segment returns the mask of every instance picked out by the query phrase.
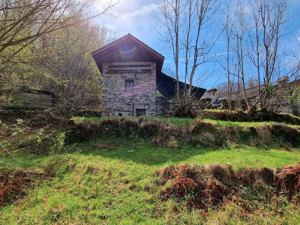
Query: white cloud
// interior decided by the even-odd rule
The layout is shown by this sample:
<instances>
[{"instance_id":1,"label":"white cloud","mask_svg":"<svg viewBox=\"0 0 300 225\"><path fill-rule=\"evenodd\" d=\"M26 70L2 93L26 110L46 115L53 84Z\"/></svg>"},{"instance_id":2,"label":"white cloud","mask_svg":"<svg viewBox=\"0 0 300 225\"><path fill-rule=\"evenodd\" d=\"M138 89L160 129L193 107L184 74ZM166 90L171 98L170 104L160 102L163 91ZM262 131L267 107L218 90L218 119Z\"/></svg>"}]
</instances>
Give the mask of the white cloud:
<instances>
[{"instance_id":1,"label":"white cloud","mask_svg":"<svg viewBox=\"0 0 300 225\"><path fill-rule=\"evenodd\" d=\"M153 10L154 10L158 7L157 6L156 4L151 4L149 5L145 5L141 8L135 11L123 14L120 15L120 19L132 20L133 19L139 16L147 16L151 14Z\"/></svg>"},{"instance_id":2,"label":"white cloud","mask_svg":"<svg viewBox=\"0 0 300 225\"><path fill-rule=\"evenodd\" d=\"M111 10L111 14L114 16L108 16L98 22L102 23L110 29L116 32L121 36L131 33L131 34L159 52L163 52L159 44L158 36L154 28L156 25L154 18L153 19L152 14L156 9L158 5L155 4L155 0L145 0L141 1L133 0L122 0L118 5ZM100 10L103 8L103 4L100 0L95 3L98 10Z\"/></svg>"},{"instance_id":3,"label":"white cloud","mask_svg":"<svg viewBox=\"0 0 300 225\"><path fill-rule=\"evenodd\" d=\"M111 13L117 18L124 17L128 17L136 15L143 14L143 11L146 12L148 7L149 8L157 4L154 4L154 0L145 0L141 1L133 0L122 0L120 1L116 0L114 1L118 3L116 5L111 11ZM108 4L109 0L105 0L103 1L97 0L94 4L96 8L100 11Z\"/></svg>"}]
</instances>

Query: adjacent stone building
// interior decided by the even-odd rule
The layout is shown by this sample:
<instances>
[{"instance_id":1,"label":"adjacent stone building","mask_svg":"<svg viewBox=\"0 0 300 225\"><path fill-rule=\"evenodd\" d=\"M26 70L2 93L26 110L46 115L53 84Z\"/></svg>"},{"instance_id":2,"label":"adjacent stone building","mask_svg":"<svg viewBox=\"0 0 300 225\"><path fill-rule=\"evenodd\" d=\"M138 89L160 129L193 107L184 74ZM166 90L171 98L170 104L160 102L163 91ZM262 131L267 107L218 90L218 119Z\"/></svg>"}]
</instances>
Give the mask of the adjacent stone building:
<instances>
[{"instance_id":1,"label":"adjacent stone building","mask_svg":"<svg viewBox=\"0 0 300 225\"><path fill-rule=\"evenodd\" d=\"M271 106L276 109L276 112L286 113L293 114L299 117L300 113L300 92L299 94L300 86L300 80L294 80L290 82L288 77L282 77L276 81L273 85L273 93L268 101ZM230 102L233 109L238 105L237 103L239 102L239 109L243 110L247 110L246 100L246 96L251 107L259 101L261 94L259 93L263 93L265 89L265 85L263 83L262 85L249 88L246 89L244 94L243 89L239 92L235 92L230 95ZM217 89L213 88L213 89L206 91L204 95L200 98L205 108L228 109L228 102L229 102L227 93L218 93Z\"/></svg>"},{"instance_id":2,"label":"adjacent stone building","mask_svg":"<svg viewBox=\"0 0 300 225\"><path fill-rule=\"evenodd\" d=\"M92 55L103 77L102 84L102 115L106 116L113 115L130 115L134 116L147 115L159 115L162 111L158 103L162 102L157 100L157 90L161 92L165 98L172 98L175 94L175 80L161 72L164 60L164 56L154 50L133 36L129 34L94 52L93 51ZM204 94L205 89L195 87L195 91L201 95L200 97Z\"/></svg>"}]
</instances>

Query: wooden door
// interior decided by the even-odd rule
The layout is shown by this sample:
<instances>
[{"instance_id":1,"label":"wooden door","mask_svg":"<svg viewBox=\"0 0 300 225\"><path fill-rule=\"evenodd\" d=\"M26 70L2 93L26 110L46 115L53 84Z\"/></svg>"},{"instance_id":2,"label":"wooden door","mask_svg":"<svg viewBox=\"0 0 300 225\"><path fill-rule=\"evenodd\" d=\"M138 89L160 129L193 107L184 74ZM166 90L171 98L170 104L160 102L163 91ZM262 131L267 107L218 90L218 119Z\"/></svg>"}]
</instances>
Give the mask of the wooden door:
<instances>
[{"instance_id":1,"label":"wooden door","mask_svg":"<svg viewBox=\"0 0 300 225\"><path fill-rule=\"evenodd\" d=\"M146 115L146 109L136 109L136 116L141 116Z\"/></svg>"}]
</instances>

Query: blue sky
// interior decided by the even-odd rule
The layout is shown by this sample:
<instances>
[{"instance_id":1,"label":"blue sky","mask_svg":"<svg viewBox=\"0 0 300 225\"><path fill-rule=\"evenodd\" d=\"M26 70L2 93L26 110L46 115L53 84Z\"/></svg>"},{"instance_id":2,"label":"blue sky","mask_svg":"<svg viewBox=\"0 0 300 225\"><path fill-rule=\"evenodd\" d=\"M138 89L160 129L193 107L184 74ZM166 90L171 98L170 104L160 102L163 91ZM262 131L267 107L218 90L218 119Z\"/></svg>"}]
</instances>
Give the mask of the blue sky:
<instances>
[{"instance_id":1,"label":"blue sky","mask_svg":"<svg viewBox=\"0 0 300 225\"><path fill-rule=\"evenodd\" d=\"M117 32L121 36L130 33L160 53L165 56L165 66L171 67L171 70L175 71L172 54L164 47L159 38L159 35L156 30L157 26L157 21L153 18L152 14L157 10L157 6L154 0L120 0L118 4L111 12L114 16L108 16L100 20L110 29ZM289 0L292 5L289 15L293 15L296 29L288 36L283 40L283 44L286 50L290 54L294 53L300 56L300 31L299 27L300 23L300 0ZM225 72L219 67L217 63L212 63L197 71L199 75L204 71L200 70L210 70L209 75L206 80L197 85L208 89L226 81ZM216 45L214 51L216 53L221 57L226 50L226 44L225 40L221 38ZM94 4L98 9L102 8L103 1L99 0ZM245 11L249 13L252 11L248 8L246 3ZM183 63L179 68L183 72Z\"/></svg>"}]
</instances>

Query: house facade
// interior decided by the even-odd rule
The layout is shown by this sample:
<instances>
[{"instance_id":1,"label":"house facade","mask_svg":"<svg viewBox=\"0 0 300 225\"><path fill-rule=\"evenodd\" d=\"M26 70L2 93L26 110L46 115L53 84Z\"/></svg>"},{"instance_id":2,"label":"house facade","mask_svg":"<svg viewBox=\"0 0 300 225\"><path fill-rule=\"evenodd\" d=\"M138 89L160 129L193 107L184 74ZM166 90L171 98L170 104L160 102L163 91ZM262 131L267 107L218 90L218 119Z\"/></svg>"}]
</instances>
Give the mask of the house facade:
<instances>
[{"instance_id":1,"label":"house facade","mask_svg":"<svg viewBox=\"0 0 300 225\"><path fill-rule=\"evenodd\" d=\"M102 75L103 76L102 93L102 98L103 106L102 113L105 115L131 115L135 116L146 115L156 115L156 62L142 62L144 63L136 62L123 62L121 63L104 63ZM140 70L141 67L144 70Z\"/></svg>"},{"instance_id":2,"label":"house facade","mask_svg":"<svg viewBox=\"0 0 300 225\"><path fill-rule=\"evenodd\" d=\"M128 115L134 116L149 115L161 115L161 108L157 99L157 91L161 92L165 98L172 98L175 94L175 80L161 72L164 60L164 56L154 50L130 34L125 36L98 50L93 52L92 55L103 77L102 84L102 115L106 116L115 115L119 116ZM194 87L200 94L204 94L205 89Z\"/></svg>"}]
</instances>

